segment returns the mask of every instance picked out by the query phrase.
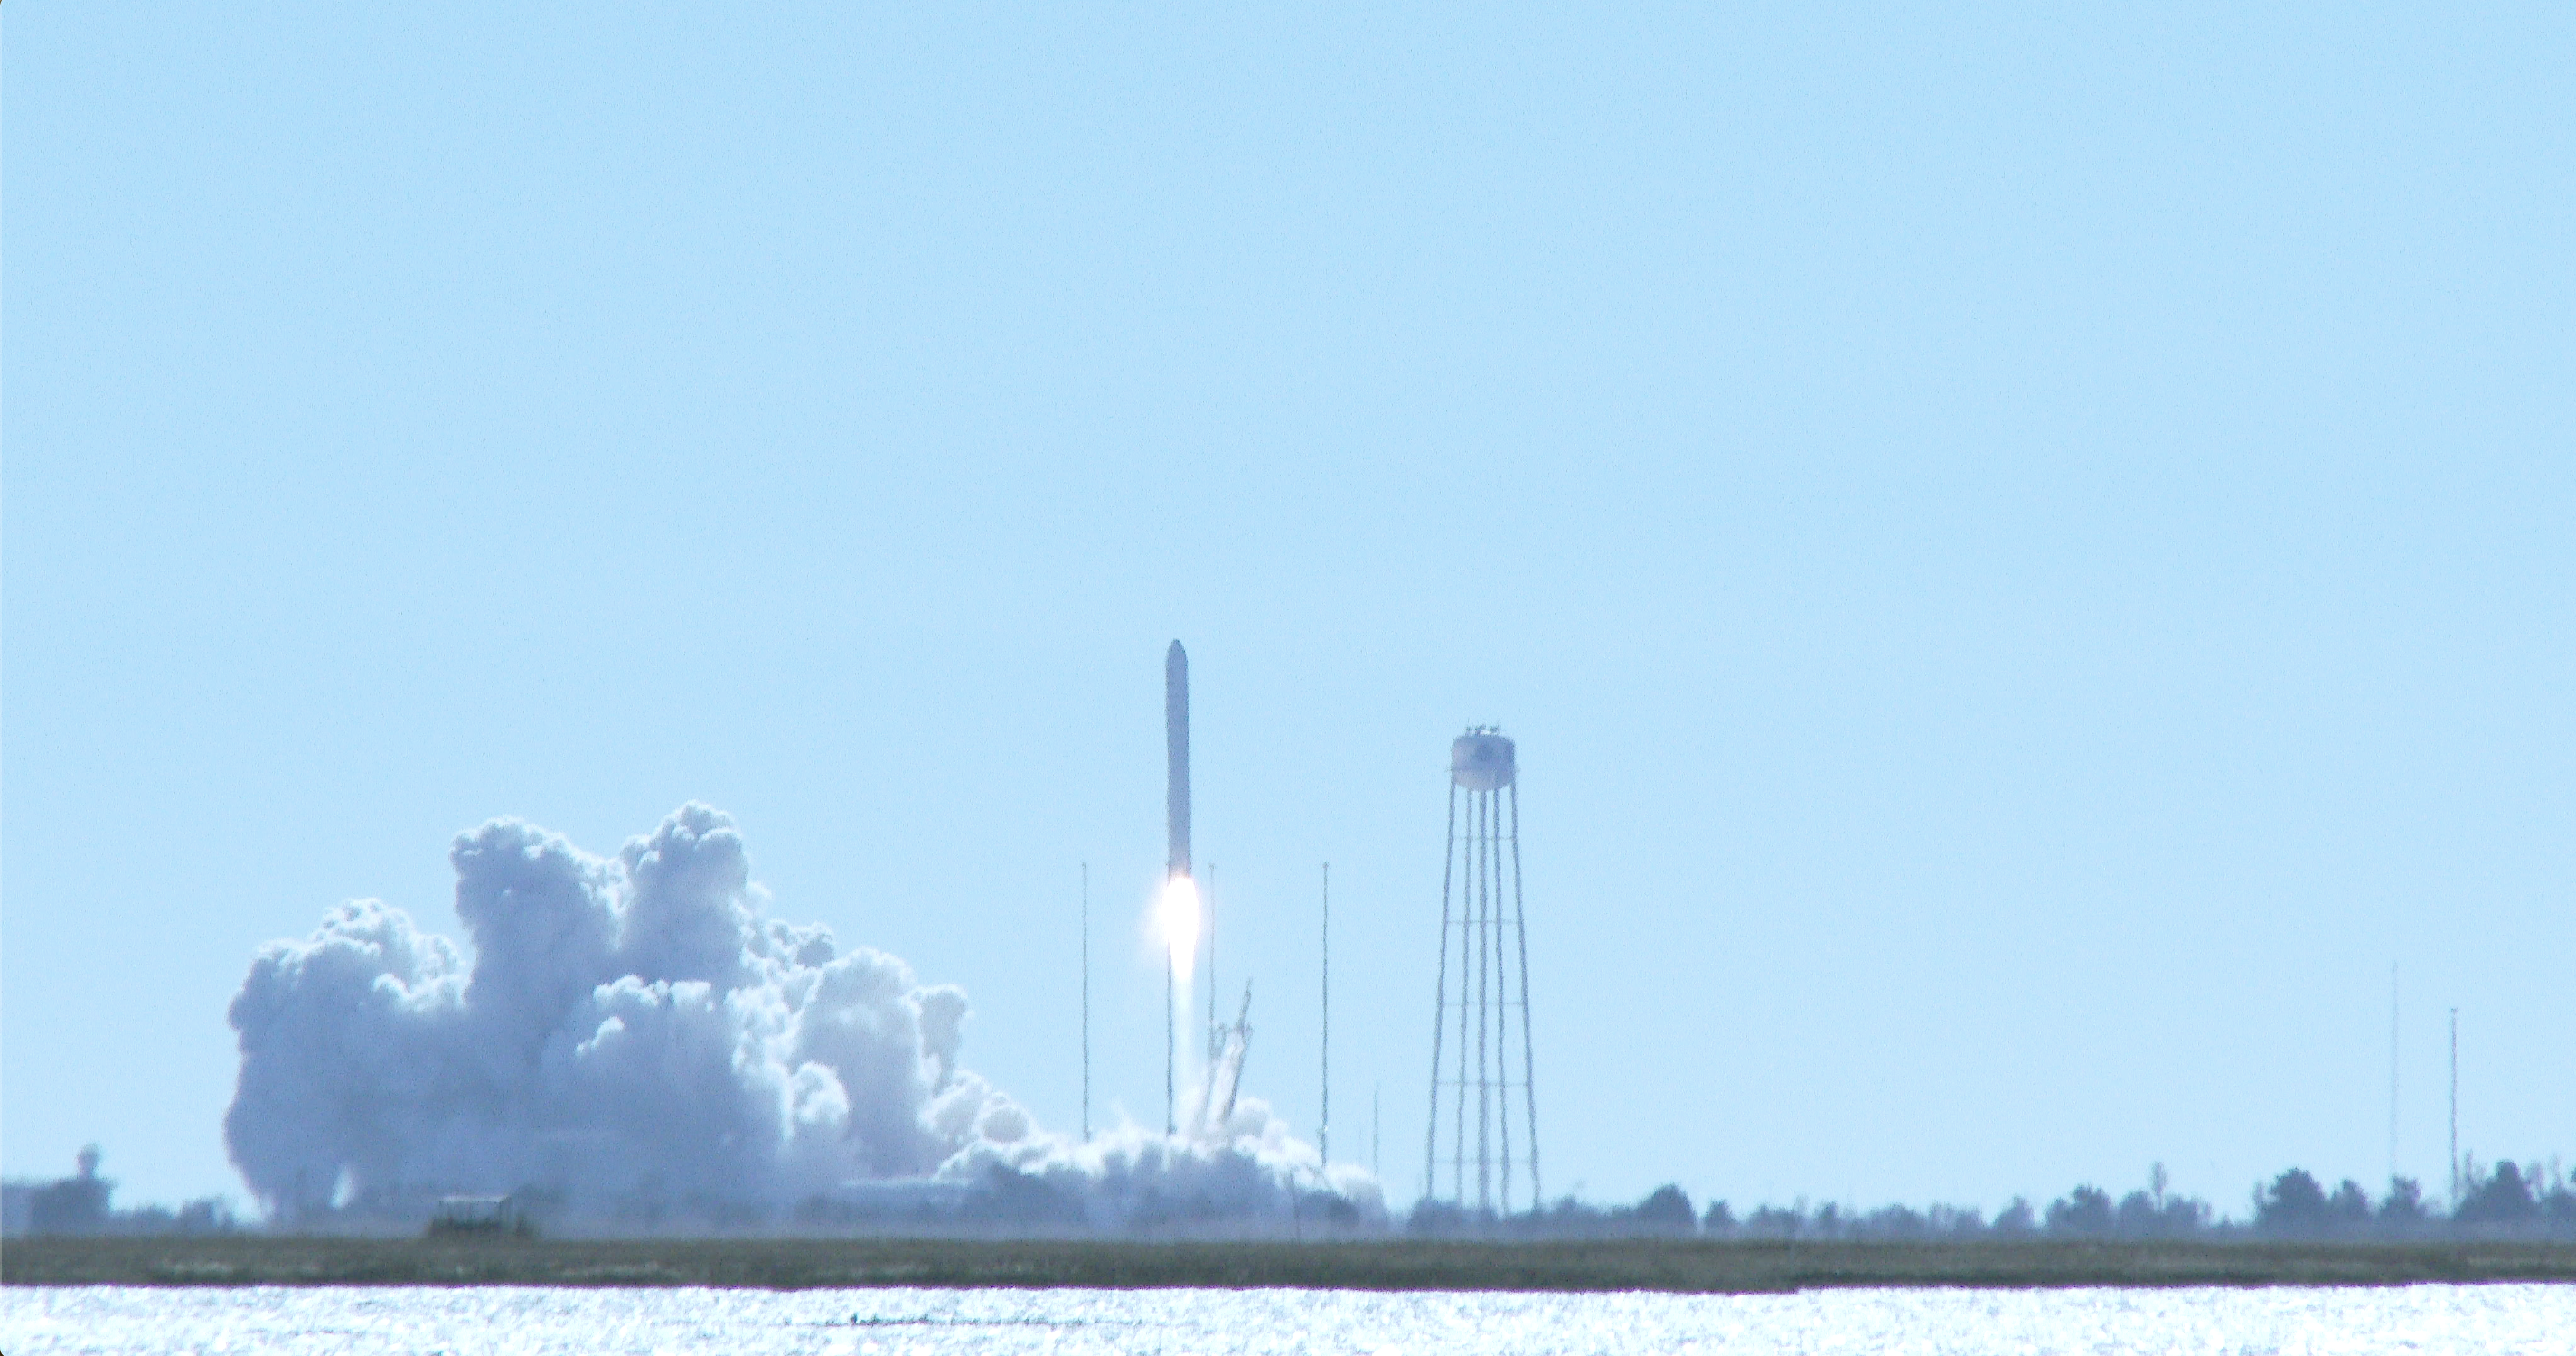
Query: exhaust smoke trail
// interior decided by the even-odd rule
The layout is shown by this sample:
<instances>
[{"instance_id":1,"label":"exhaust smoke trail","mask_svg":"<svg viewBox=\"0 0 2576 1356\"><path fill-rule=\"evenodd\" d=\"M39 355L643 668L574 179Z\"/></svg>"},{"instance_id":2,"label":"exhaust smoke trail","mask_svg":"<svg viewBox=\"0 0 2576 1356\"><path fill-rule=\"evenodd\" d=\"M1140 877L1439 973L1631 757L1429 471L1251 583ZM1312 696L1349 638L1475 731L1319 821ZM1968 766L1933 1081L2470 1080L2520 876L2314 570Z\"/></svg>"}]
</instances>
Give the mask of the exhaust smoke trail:
<instances>
[{"instance_id":1,"label":"exhaust smoke trail","mask_svg":"<svg viewBox=\"0 0 2576 1356\"><path fill-rule=\"evenodd\" d=\"M772 919L733 822L715 809L691 803L605 859L525 822L497 819L455 840L456 904L471 950L418 929L404 911L370 899L334 908L309 937L264 948L229 1008L243 1060L224 1128L230 1157L263 1207L283 1216L338 1202L387 1208L448 1193L545 1188L587 1215L788 1207L876 1181L929 1178L970 1190L992 1184L996 1171L1041 1184L1099 1226L1171 1218L1286 1218L1298 1197L1331 1196L1366 1217L1384 1217L1376 1180L1354 1166L1331 1166L1251 1097L1207 1133L1171 1138L1126 1125L1084 1142L1043 1130L1019 1103L960 1064L967 995L954 985L922 984L903 960L865 947L842 951L827 928Z\"/></svg>"}]
</instances>

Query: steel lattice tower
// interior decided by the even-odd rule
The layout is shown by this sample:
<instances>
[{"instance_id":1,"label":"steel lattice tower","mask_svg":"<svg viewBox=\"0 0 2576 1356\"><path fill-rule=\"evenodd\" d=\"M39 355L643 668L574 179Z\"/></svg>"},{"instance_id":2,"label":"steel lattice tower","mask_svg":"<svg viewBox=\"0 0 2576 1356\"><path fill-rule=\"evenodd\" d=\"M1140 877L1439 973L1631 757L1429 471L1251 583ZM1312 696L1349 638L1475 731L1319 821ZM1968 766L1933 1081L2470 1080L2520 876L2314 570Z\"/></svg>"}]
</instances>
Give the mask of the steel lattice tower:
<instances>
[{"instance_id":1,"label":"steel lattice tower","mask_svg":"<svg viewBox=\"0 0 2576 1356\"><path fill-rule=\"evenodd\" d=\"M1526 936L1519 848L1515 745L1492 727L1472 727L1451 744L1448 841L1443 876L1440 968L1435 1011L1430 1120L1426 1135L1425 1196L1439 1199L1447 1165L1448 1200L1486 1215L1510 1215L1519 1185L1515 1170L1526 1166L1528 1208L1536 1210L1542 1198L1537 1143ZM1513 1123L1522 1122L1516 1144Z\"/></svg>"}]
</instances>

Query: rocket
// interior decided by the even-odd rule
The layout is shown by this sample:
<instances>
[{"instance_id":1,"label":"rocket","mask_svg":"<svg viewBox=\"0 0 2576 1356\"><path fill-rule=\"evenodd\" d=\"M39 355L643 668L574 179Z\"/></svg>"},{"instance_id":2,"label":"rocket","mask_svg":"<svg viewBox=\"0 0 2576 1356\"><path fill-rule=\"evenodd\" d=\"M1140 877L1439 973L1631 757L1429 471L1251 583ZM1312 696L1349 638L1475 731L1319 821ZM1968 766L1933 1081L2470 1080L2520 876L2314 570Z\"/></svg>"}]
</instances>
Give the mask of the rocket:
<instances>
[{"instance_id":1,"label":"rocket","mask_svg":"<svg viewBox=\"0 0 2576 1356\"><path fill-rule=\"evenodd\" d=\"M1173 640L1166 655L1167 819L1168 847L1167 878L1184 878L1192 876L1190 769L1188 691L1188 660L1180 640Z\"/></svg>"}]
</instances>

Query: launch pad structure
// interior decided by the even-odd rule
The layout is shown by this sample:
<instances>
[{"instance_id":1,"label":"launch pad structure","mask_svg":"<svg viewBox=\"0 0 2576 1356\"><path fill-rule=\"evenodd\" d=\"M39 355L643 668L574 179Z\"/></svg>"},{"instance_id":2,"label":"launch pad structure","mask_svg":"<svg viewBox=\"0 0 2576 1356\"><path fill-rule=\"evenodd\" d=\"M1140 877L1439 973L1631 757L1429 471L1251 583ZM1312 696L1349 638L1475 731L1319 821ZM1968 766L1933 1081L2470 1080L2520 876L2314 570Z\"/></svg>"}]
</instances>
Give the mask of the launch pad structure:
<instances>
[{"instance_id":1,"label":"launch pad structure","mask_svg":"<svg viewBox=\"0 0 2576 1356\"><path fill-rule=\"evenodd\" d=\"M1442 883L1440 954L1424 1176L1425 1198L1442 1199L1445 1174L1446 1200L1489 1217L1513 1213L1517 1169L1525 1168L1528 1208L1536 1211L1542 1200L1536 1121L1525 914L1523 909L1515 744L1492 726L1474 726L1452 742L1447 844ZM1522 1126L1517 1146L1512 1128L1516 1118Z\"/></svg>"}]
</instances>

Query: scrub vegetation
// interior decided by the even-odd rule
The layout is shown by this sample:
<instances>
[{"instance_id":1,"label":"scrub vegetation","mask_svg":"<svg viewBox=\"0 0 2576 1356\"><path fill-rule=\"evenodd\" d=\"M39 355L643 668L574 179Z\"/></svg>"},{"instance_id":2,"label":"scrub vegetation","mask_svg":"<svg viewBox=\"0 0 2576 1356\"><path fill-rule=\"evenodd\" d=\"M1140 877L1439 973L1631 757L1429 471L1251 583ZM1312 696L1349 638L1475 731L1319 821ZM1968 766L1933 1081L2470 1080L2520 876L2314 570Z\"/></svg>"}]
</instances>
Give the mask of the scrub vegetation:
<instances>
[{"instance_id":1,"label":"scrub vegetation","mask_svg":"<svg viewBox=\"0 0 2576 1356\"><path fill-rule=\"evenodd\" d=\"M237 1234L232 1236L39 1238L13 1241L0 1256L0 1279L11 1285L441 1285L701 1286L788 1289L839 1287L1267 1287L1459 1290L1754 1292L1853 1286L2059 1287L2064 1286L2337 1285L2511 1281L2576 1282L2576 1245L2523 1242L2354 1243L2071 1240L1905 1243L1642 1239L1506 1242L1408 1239L1329 1242L1146 1242L1050 1240L701 1238L684 1240L370 1239Z\"/></svg>"},{"instance_id":2,"label":"scrub vegetation","mask_svg":"<svg viewBox=\"0 0 2576 1356\"><path fill-rule=\"evenodd\" d=\"M1864 1211L1833 1203L1761 1206L1740 1217L1722 1200L1699 1212L1679 1186L1662 1186L1632 1206L1598 1207L1567 1198L1537 1212L1496 1218L1433 1201L1416 1205L1407 1225L1415 1235L1547 1238L1693 1237L1716 1240L1883 1242L2007 1242L2095 1240L2240 1242L2261 1239L2340 1241L2526 1240L2576 1243L2576 1183L2555 1163L2480 1165L2472 1158L2464 1163L2456 1208L2428 1201L2418 1181L2400 1177L2376 1198L2350 1178L2329 1189L2304 1169L2292 1168L2253 1189L2244 1219L2221 1218L2205 1200L2169 1192L2161 1165L2151 1170L2147 1185L2118 1197L2096 1185L2080 1185L2041 1208L2019 1197L1990 1218L1972 1207L1890 1205Z\"/></svg>"}]
</instances>

